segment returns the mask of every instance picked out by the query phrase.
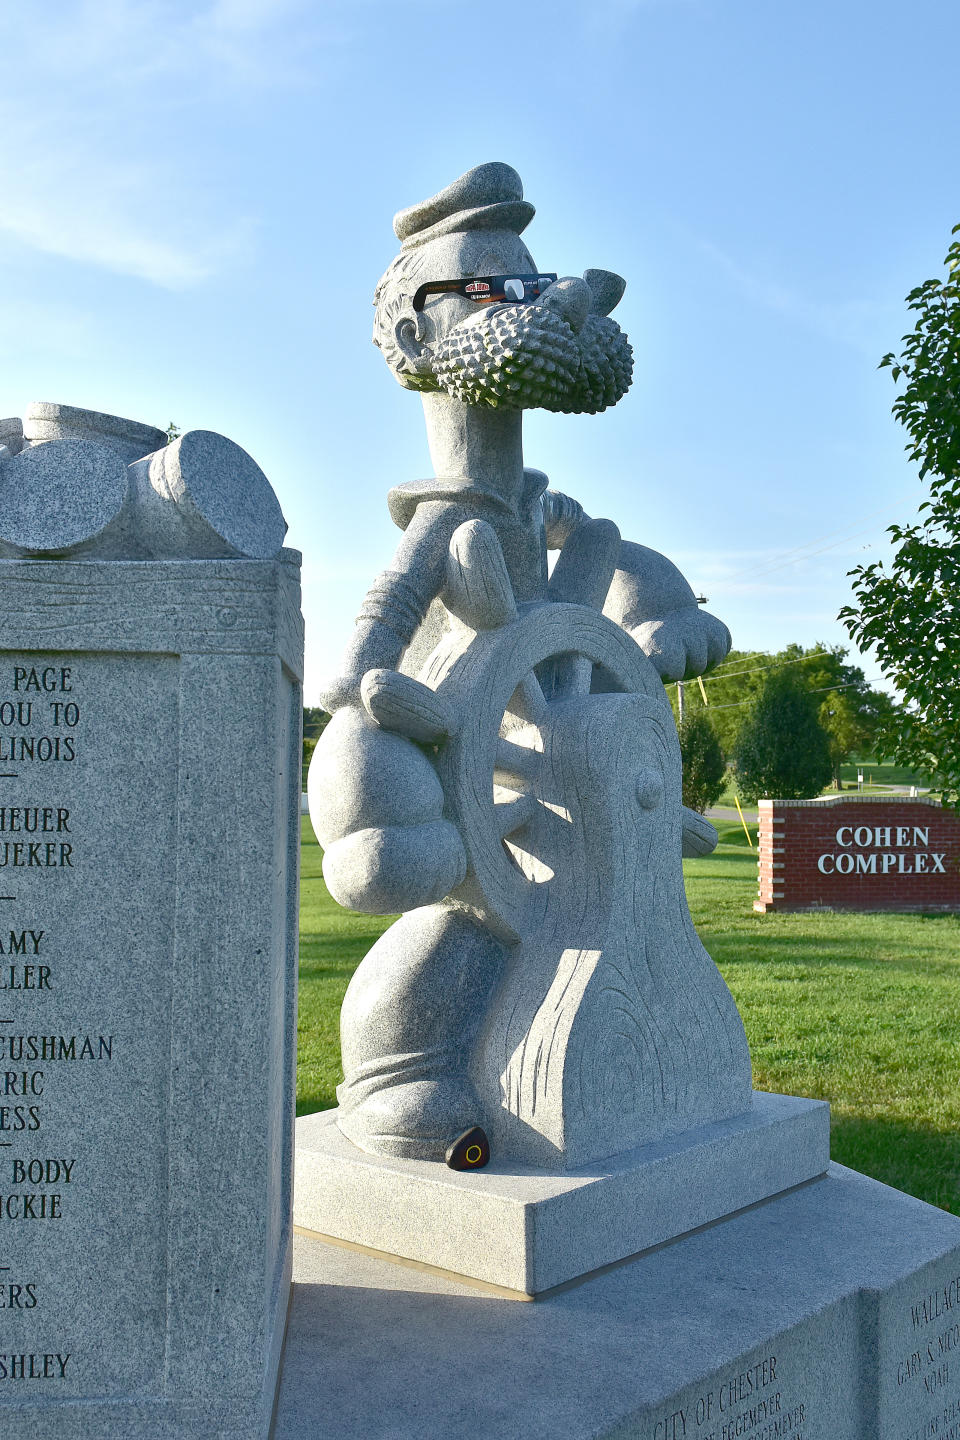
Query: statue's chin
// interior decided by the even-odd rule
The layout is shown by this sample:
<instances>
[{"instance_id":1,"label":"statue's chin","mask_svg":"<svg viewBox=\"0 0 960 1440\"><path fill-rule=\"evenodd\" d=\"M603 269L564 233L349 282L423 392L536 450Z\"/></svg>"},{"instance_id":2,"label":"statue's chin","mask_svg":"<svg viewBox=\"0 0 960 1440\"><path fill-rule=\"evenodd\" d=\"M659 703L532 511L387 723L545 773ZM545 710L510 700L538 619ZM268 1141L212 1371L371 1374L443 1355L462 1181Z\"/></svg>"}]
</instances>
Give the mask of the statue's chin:
<instances>
[{"instance_id":1,"label":"statue's chin","mask_svg":"<svg viewBox=\"0 0 960 1440\"><path fill-rule=\"evenodd\" d=\"M518 410L544 409L553 413L576 414L592 414L615 405L626 391L622 391L616 398L599 403L594 395L588 394L581 395L569 394L562 396L525 397L521 395L501 394L474 389L467 395L461 386L453 387L443 385L432 387L438 391L475 408L492 408Z\"/></svg>"}]
</instances>

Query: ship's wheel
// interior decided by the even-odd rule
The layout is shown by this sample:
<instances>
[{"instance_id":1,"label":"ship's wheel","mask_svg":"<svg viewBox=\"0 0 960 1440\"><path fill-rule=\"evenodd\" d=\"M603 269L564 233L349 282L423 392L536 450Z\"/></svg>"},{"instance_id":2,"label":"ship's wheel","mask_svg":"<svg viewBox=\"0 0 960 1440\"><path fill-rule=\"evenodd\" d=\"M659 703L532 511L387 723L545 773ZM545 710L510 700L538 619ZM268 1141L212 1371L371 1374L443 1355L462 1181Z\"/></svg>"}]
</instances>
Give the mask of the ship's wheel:
<instances>
[{"instance_id":1,"label":"ship's wheel","mask_svg":"<svg viewBox=\"0 0 960 1440\"><path fill-rule=\"evenodd\" d=\"M363 699L369 714L383 726L426 744L444 789L444 817L459 831L466 855L466 876L448 897L467 906L508 943L529 933L545 910L547 886L563 882L528 840L547 806L562 824L562 804L544 794L539 783L554 729L571 704L592 693L613 691L646 695L655 708L669 710L658 674L633 638L590 604L576 603L575 555L570 557L553 590L566 598L517 606L497 536L484 521L470 521L453 535L444 601L453 625L415 680L396 672L372 671L364 678ZM596 604L598 588L590 554L580 554L581 593ZM649 776L649 804L658 802L659 777Z\"/></svg>"}]
</instances>

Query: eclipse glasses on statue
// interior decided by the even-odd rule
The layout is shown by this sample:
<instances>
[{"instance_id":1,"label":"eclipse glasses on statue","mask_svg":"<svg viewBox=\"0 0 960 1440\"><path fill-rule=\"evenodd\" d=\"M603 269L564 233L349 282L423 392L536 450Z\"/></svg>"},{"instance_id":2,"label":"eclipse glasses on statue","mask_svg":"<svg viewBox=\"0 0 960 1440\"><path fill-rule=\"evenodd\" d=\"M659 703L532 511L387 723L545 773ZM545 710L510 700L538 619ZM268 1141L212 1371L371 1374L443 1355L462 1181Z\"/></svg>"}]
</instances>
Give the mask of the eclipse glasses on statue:
<instances>
[{"instance_id":1,"label":"eclipse glasses on statue","mask_svg":"<svg viewBox=\"0 0 960 1440\"><path fill-rule=\"evenodd\" d=\"M413 308L417 313L423 309L427 296L431 294L458 294L479 303L505 302L510 303L530 302L558 278L557 273L512 276L494 276L427 282L418 287L413 298Z\"/></svg>"}]
</instances>

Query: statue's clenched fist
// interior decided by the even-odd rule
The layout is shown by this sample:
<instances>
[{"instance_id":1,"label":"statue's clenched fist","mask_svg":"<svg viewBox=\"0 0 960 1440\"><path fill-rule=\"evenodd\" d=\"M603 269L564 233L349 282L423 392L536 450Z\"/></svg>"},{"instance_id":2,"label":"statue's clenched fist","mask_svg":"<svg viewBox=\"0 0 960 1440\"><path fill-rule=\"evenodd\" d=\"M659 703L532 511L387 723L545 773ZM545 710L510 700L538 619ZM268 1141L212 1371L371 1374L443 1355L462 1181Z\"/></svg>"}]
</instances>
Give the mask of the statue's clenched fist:
<instances>
[{"instance_id":1,"label":"statue's clenched fist","mask_svg":"<svg viewBox=\"0 0 960 1440\"><path fill-rule=\"evenodd\" d=\"M313 756L308 779L310 811L317 837L324 849L323 876L337 902L355 910L383 914L412 909L440 901L463 880L466 870L465 850L456 827L443 818L444 793L434 767L415 741L441 738L445 728L442 704L430 690L398 672L368 671L361 687L363 705L340 708L326 728Z\"/></svg>"}]
</instances>

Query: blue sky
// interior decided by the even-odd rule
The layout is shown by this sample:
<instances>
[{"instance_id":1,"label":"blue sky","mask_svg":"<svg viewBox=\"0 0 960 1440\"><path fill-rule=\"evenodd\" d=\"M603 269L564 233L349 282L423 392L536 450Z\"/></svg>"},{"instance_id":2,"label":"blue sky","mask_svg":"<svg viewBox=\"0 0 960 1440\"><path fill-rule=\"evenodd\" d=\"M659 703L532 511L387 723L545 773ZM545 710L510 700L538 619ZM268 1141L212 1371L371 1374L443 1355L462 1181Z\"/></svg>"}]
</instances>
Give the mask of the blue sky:
<instances>
[{"instance_id":1,"label":"blue sky","mask_svg":"<svg viewBox=\"0 0 960 1440\"><path fill-rule=\"evenodd\" d=\"M846 570L885 552L884 526L911 517L923 495L890 412L895 387L876 363L909 326L903 295L939 268L960 211L955 136L955 6L947 0L804 0L592 0L588 3L471 4L374 0L111 0L33 5L0 0L4 58L0 110L0 414L17 415L30 400L58 400L165 425L219 430L247 448L271 478L304 561L308 704L336 658L369 579L388 564L396 538L383 501L389 486L430 473L419 402L395 384L370 341L373 285L396 251L391 216L484 160L513 163L538 214L525 236L541 268L576 274L591 266L614 269L629 281L617 315L636 349L635 385L616 409L599 417L528 416L525 458L628 536L671 555L745 648L846 640L834 617L849 595Z\"/></svg>"}]
</instances>

